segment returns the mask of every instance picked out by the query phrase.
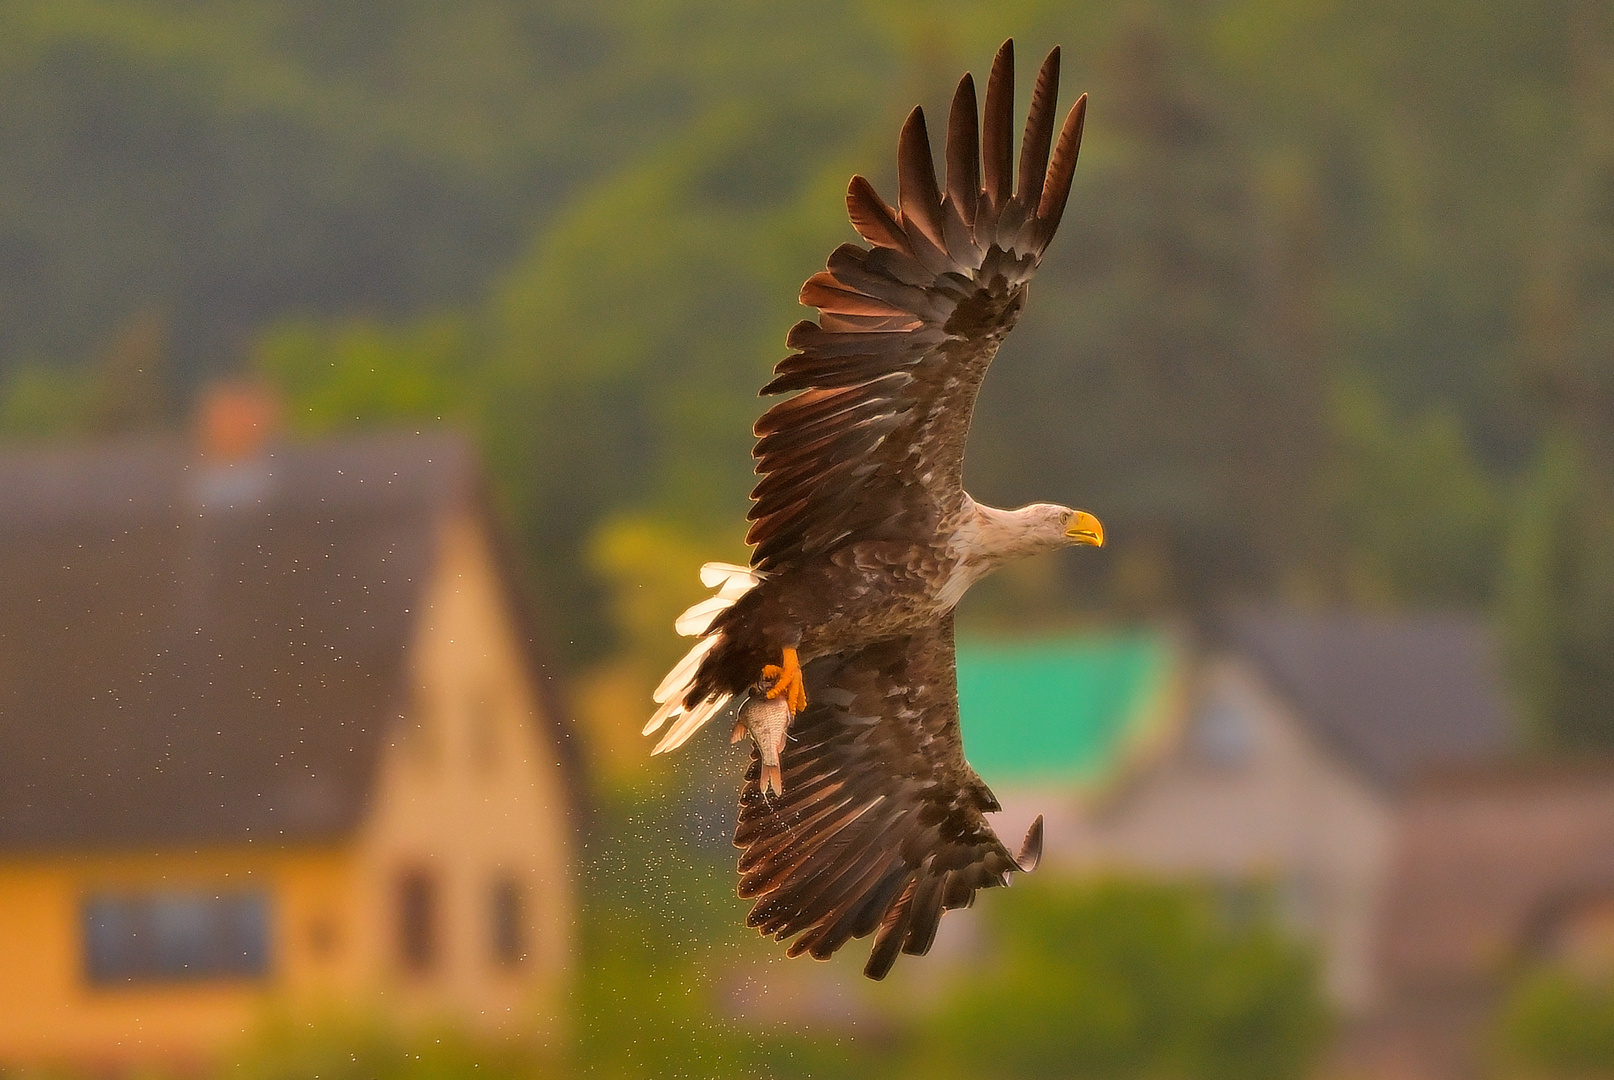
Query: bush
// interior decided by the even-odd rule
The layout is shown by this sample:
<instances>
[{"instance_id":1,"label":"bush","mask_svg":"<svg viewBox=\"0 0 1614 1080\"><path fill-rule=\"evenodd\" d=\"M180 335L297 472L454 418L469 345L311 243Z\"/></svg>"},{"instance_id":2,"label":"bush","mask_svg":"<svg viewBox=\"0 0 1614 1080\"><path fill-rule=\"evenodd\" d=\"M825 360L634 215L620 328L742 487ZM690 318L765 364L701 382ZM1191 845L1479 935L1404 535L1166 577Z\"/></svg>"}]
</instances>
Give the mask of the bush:
<instances>
[{"instance_id":1,"label":"bush","mask_svg":"<svg viewBox=\"0 0 1614 1080\"><path fill-rule=\"evenodd\" d=\"M1536 1076L1572 1078L1614 1077L1614 978L1594 983L1562 971L1547 969L1528 976L1515 988L1500 1012L1497 1027L1499 1049L1506 1072Z\"/></svg>"},{"instance_id":2,"label":"bush","mask_svg":"<svg viewBox=\"0 0 1614 1080\"><path fill-rule=\"evenodd\" d=\"M237 1059L217 1072L217 1080L536 1080L557 1075L560 1063L539 1047L511 1041L478 1041L455 1029L403 1032L383 1023L344 1017L324 1017L317 1021L280 1020L267 1026Z\"/></svg>"},{"instance_id":3,"label":"bush","mask_svg":"<svg viewBox=\"0 0 1614 1080\"><path fill-rule=\"evenodd\" d=\"M998 962L965 986L925 1030L925 1076L1070 1077L1117 1080L1139 1077L1189 1077L1207 1080L1283 1080L1308 1073L1328 1029L1311 954L1282 933L1268 912L1235 921L1208 891L1183 886L1117 881L1077 885L1040 881L1017 885L1004 896L991 896Z\"/></svg>"}]
</instances>

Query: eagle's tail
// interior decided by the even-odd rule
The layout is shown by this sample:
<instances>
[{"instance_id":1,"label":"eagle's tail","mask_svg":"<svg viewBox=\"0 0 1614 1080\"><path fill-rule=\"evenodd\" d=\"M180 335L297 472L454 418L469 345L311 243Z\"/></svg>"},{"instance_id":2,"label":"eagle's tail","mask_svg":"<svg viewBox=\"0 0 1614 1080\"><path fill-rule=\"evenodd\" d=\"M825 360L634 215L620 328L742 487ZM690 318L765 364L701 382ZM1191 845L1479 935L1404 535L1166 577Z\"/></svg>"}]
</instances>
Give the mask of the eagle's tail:
<instances>
[{"instance_id":1,"label":"eagle's tail","mask_svg":"<svg viewBox=\"0 0 1614 1080\"><path fill-rule=\"evenodd\" d=\"M654 699L659 705L642 732L649 736L671 721L671 725L651 752L659 754L678 748L727 705L733 695L726 693L712 694L698 701L686 701L703 660L723 639L722 633L707 633L715 619L761 580L761 575L750 567L714 562L701 566L700 574L703 584L716 590L715 594L689 608L675 621L675 628L680 635L700 637L695 645L669 672L655 691Z\"/></svg>"}]
</instances>

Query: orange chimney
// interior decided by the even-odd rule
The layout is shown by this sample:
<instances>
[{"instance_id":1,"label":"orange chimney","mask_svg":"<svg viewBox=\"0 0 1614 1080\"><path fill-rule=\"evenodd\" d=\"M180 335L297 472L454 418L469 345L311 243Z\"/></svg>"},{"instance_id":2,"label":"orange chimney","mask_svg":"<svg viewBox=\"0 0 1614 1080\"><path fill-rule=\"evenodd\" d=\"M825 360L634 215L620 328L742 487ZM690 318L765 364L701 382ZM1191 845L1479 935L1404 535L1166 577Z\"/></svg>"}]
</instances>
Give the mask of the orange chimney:
<instances>
[{"instance_id":1,"label":"orange chimney","mask_svg":"<svg viewBox=\"0 0 1614 1080\"><path fill-rule=\"evenodd\" d=\"M196 419L196 434L200 452L204 457L224 461L237 461L256 455L268 440L278 433L280 414L279 402L271 389L262 383L244 380L230 380L215 383L205 388L201 394Z\"/></svg>"}]
</instances>

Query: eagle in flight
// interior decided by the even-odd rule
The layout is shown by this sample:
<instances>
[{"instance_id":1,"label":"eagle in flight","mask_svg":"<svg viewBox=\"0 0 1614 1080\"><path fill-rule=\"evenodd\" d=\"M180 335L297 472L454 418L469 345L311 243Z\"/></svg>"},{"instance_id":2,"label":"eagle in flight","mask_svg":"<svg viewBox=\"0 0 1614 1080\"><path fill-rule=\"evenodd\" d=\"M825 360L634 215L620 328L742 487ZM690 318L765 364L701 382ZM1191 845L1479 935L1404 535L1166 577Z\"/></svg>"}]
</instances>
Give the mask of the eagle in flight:
<instances>
[{"instance_id":1,"label":"eagle in flight","mask_svg":"<svg viewBox=\"0 0 1614 1080\"><path fill-rule=\"evenodd\" d=\"M1004 511L975 502L962 488L963 457L976 394L988 367L1025 304L1028 287L1063 213L1076 165L1087 99L1078 98L1054 141L1059 49L1051 51L1038 73L1015 171L1013 160L1013 48L1009 40L994 58L981 115L971 75L959 82L948 118L944 183L938 186L924 114L915 107L899 134L897 207L888 206L864 177L854 176L846 196L851 222L868 246L842 244L802 288L800 301L821 313L788 332L791 350L761 393L792 395L769 408L755 425L757 483L749 516L750 566L707 563L700 578L715 594L682 614L675 629L699 640L659 685L646 735L665 729L654 753L675 749L737 698L743 699L734 739L749 731L756 744L741 794L737 831L741 896L756 899L746 923L789 944L788 953L826 959L850 939L876 934L864 974L882 979L900 953L927 953L943 912L1035 865L1041 849L1041 817L1033 822L1018 856L1009 852L983 815L1001 807L963 754L955 676L953 610L971 584L1009 561L1071 545L1102 545L1102 525L1087 512L1044 503Z\"/></svg>"}]
</instances>

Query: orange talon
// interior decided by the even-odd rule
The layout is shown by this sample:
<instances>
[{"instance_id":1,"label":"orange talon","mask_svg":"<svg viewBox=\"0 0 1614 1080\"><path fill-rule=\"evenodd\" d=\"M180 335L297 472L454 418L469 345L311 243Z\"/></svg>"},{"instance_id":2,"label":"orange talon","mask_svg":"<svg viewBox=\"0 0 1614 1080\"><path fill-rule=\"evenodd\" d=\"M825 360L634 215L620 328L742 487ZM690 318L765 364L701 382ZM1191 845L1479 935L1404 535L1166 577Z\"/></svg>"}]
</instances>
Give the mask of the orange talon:
<instances>
[{"instance_id":1,"label":"orange talon","mask_svg":"<svg viewBox=\"0 0 1614 1080\"><path fill-rule=\"evenodd\" d=\"M763 679L772 678L778 680L766 694L767 698L772 699L788 693L786 702L793 716L805 709L807 702L802 674L796 649L786 646L783 650L782 665L765 665L762 674Z\"/></svg>"}]
</instances>

